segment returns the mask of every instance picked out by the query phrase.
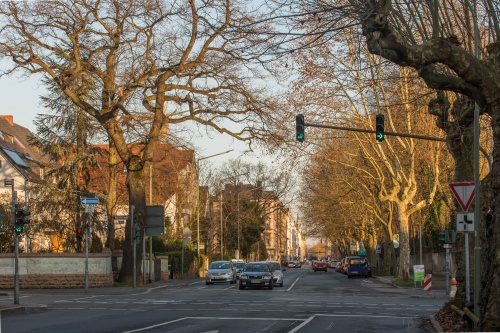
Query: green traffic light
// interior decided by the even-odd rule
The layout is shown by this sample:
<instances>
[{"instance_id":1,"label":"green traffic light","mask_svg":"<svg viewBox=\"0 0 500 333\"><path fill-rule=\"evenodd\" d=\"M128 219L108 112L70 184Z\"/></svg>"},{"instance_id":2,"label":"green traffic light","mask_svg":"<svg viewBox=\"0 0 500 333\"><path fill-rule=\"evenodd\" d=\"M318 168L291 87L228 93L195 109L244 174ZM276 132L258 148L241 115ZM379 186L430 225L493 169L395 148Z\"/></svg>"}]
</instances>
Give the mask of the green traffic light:
<instances>
[{"instance_id":1,"label":"green traffic light","mask_svg":"<svg viewBox=\"0 0 500 333\"><path fill-rule=\"evenodd\" d=\"M382 133L377 133L376 138L377 142L378 140L379 142L384 140L384 134Z\"/></svg>"},{"instance_id":2,"label":"green traffic light","mask_svg":"<svg viewBox=\"0 0 500 333\"><path fill-rule=\"evenodd\" d=\"M15 225L15 231L16 235L18 235L22 233L23 231L23 226L21 225Z\"/></svg>"},{"instance_id":3,"label":"green traffic light","mask_svg":"<svg viewBox=\"0 0 500 333\"><path fill-rule=\"evenodd\" d=\"M303 141L304 139L304 134L302 133L298 133L297 136L297 140L299 141Z\"/></svg>"}]
</instances>

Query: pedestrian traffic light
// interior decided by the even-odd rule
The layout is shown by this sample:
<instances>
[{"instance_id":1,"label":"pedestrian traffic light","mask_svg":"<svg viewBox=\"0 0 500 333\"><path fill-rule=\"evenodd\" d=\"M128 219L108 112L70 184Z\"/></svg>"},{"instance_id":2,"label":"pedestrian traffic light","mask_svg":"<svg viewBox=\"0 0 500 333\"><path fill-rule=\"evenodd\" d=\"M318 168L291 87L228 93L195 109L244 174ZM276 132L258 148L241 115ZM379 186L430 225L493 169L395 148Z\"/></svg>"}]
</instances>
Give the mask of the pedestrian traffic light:
<instances>
[{"instance_id":1,"label":"pedestrian traffic light","mask_svg":"<svg viewBox=\"0 0 500 333\"><path fill-rule=\"evenodd\" d=\"M76 239L79 241L81 241L83 237L83 232L82 228L77 228L76 231Z\"/></svg>"},{"instance_id":2,"label":"pedestrian traffic light","mask_svg":"<svg viewBox=\"0 0 500 333\"><path fill-rule=\"evenodd\" d=\"M303 142L305 137L305 124L304 115L302 114L298 114L296 117L296 140L300 142Z\"/></svg>"},{"instance_id":3,"label":"pedestrian traffic light","mask_svg":"<svg viewBox=\"0 0 500 333\"><path fill-rule=\"evenodd\" d=\"M24 224L28 224L30 222L29 215L30 217L30 212L26 210L23 210L19 204L15 204L15 231L16 235L18 235L23 232L23 228Z\"/></svg>"},{"instance_id":4,"label":"pedestrian traffic light","mask_svg":"<svg viewBox=\"0 0 500 333\"><path fill-rule=\"evenodd\" d=\"M385 134L384 131L384 125L385 119L384 115L380 114L376 115L376 139L378 142L382 142L384 139Z\"/></svg>"}]
</instances>

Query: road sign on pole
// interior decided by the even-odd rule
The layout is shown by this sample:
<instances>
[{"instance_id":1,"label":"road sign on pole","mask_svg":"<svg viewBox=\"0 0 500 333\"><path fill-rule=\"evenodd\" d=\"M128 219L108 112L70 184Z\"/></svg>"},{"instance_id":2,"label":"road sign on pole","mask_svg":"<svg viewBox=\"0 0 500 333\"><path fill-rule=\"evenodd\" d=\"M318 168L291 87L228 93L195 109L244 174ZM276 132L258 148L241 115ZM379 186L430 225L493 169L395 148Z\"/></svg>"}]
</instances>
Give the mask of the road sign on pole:
<instances>
[{"instance_id":1,"label":"road sign on pole","mask_svg":"<svg viewBox=\"0 0 500 333\"><path fill-rule=\"evenodd\" d=\"M81 198L81 204L84 205L98 205L99 203L99 199L97 198Z\"/></svg>"},{"instance_id":2,"label":"road sign on pole","mask_svg":"<svg viewBox=\"0 0 500 333\"><path fill-rule=\"evenodd\" d=\"M456 224L456 228L457 232L473 232L475 231L474 220L474 213L457 213Z\"/></svg>"},{"instance_id":3,"label":"road sign on pole","mask_svg":"<svg viewBox=\"0 0 500 333\"><path fill-rule=\"evenodd\" d=\"M475 194L475 182L461 182L459 183L450 183L449 185L451 190L464 212L466 212L471 204Z\"/></svg>"}]
</instances>

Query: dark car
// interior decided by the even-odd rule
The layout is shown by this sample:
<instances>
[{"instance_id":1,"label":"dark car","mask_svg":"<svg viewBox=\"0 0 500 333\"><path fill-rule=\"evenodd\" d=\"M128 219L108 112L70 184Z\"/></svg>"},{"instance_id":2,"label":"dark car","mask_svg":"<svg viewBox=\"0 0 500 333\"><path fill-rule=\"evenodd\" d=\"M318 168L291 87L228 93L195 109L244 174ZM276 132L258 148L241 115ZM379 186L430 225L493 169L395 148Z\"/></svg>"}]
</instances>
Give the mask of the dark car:
<instances>
[{"instance_id":1,"label":"dark car","mask_svg":"<svg viewBox=\"0 0 500 333\"><path fill-rule=\"evenodd\" d=\"M242 290L248 287L266 287L271 290L273 289L273 275L271 271L270 266L265 262L248 262L245 266L240 276L239 289Z\"/></svg>"},{"instance_id":2,"label":"dark car","mask_svg":"<svg viewBox=\"0 0 500 333\"><path fill-rule=\"evenodd\" d=\"M362 257L349 257L347 263L347 272L348 278L352 278L354 276L361 276L368 277L368 262L366 258Z\"/></svg>"},{"instance_id":3,"label":"dark car","mask_svg":"<svg viewBox=\"0 0 500 333\"><path fill-rule=\"evenodd\" d=\"M313 268L314 272L319 271L323 271L327 272L327 263L322 261L318 261L314 263Z\"/></svg>"}]
</instances>

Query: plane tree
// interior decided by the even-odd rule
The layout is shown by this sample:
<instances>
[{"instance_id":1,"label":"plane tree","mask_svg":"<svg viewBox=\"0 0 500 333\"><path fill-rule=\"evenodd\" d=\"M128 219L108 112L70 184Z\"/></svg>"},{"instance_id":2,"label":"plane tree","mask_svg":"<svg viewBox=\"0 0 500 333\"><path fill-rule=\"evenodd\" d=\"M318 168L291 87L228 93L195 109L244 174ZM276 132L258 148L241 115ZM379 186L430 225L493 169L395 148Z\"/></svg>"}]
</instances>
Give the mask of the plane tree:
<instances>
[{"instance_id":1,"label":"plane tree","mask_svg":"<svg viewBox=\"0 0 500 333\"><path fill-rule=\"evenodd\" d=\"M497 148L500 141L499 71L498 67L500 27L498 17L498 3L487 0L474 2L468 1L418 1L396 2L386 0L306 1L291 0L286 2L269 0L267 4L273 9L265 19L273 20L280 28L269 35L276 39L272 47L267 46L261 50L272 49L275 55L285 57L295 50L322 45L324 38L334 40L340 37L340 32L350 28L363 38L363 43L371 53L394 64L414 70L427 86L438 91L435 99L430 102L429 112L437 117L437 126L445 131L448 146L455 161L455 181L470 181L473 177L472 155L473 121L476 108L481 118L481 142ZM481 283L480 297L474 301L480 306L481 328L487 330L499 330L500 303L496 286L500 285L499 268L495 263L499 261L500 234L500 194L500 168L498 150L494 149L490 153L485 157L491 160L491 169L487 167L476 171L481 173L485 201L482 208L483 217L491 209L493 218L482 226L481 238L489 240L481 243L483 272L481 276L486 277ZM464 295L463 289L457 295L463 306ZM482 133L491 133L491 137L485 137Z\"/></svg>"},{"instance_id":2,"label":"plane tree","mask_svg":"<svg viewBox=\"0 0 500 333\"><path fill-rule=\"evenodd\" d=\"M267 130L274 122L271 111L275 102L267 94L265 76L258 65L258 58L244 57L243 52L258 43L260 24L243 32L239 25L255 20L242 1L215 1L206 3L194 1L116 0L94 1L57 0L51 1L1 2L0 7L0 54L7 61L1 75L17 73L27 76L35 75L54 82L58 88L76 107L95 119L106 133L126 167L129 204L134 206L134 221L144 227L146 202L145 189L145 172L162 137L181 124L194 124L247 141L266 137ZM123 281L132 281L132 248L130 244L130 223L126 225L124 257L119 279ZM140 153L131 148L134 144L140 144ZM142 249L138 246L137 253L142 257ZM141 270L138 259L137 272Z\"/></svg>"}]
</instances>

